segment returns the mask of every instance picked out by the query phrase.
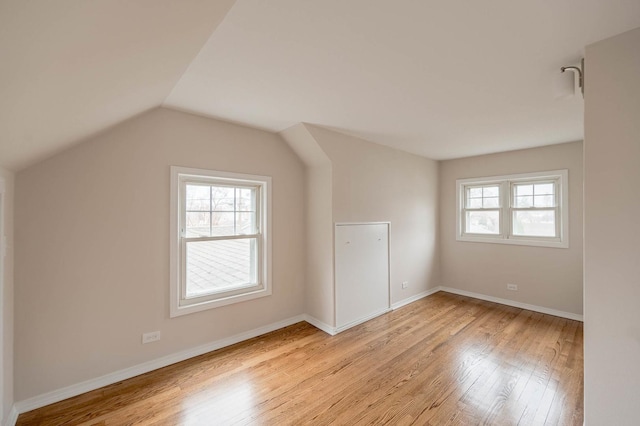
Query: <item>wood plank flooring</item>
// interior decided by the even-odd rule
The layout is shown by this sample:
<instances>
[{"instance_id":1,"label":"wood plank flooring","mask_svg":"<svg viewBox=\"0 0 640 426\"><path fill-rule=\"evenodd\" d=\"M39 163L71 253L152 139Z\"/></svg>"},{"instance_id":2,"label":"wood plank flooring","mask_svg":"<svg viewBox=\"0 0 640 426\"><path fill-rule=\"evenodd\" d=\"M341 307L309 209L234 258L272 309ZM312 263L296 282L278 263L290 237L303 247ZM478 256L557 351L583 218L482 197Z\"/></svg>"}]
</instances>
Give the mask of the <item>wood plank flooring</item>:
<instances>
[{"instance_id":1,"label":"wood plank flooring","mask_svg":"<svg viewBox=\"0 0 640 426\"><path fill-rule=\"evenodd\" d=\"M440 292L334 336L330 336L303 322L266 335L20 415L17 425L354 425L377 424L404 425L583 425L583 325L579 322L446 293Z\"/></svg>"}]
</instances>

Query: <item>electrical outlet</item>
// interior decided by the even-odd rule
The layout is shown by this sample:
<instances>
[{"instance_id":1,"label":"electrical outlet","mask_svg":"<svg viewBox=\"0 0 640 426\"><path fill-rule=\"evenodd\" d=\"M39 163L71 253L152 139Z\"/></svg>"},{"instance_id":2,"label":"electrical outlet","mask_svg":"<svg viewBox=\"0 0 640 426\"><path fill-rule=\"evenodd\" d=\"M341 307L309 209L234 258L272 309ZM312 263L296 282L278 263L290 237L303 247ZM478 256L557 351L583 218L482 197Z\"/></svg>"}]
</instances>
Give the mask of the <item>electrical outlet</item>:
<instances>
[{"instance_id":1,"label":"electrical outlet","mask_svg":"<svg viewBox=\"0 0 640 426\"><path fill-rule=\"evenodd\" d=\"M142 344L145 344L160 340L161 335L160 331L153 331L155 332L151 332L142 334Z\"/></svg>"},{"instance_id":2,"label":"electrical outlet","mask_svg":"<svg viewBox=\"0 0 640 426\"><path fill-rule=\"evenodd\" d=\"M409 282L408 281L404 281L403 283L402 281L402 289L404 289L408 288L409 284Z\"/></svg>"},{"instance_id":3,"label":"electrical outlet","mask_svg":"<svg viewBox=\"0 0 640 426\"><path fill-rule=\"evenodd\" d=\"M518 291L518 286L515 284L507 284L507 289L513 291Z\"/></svg>"}]
</instances>

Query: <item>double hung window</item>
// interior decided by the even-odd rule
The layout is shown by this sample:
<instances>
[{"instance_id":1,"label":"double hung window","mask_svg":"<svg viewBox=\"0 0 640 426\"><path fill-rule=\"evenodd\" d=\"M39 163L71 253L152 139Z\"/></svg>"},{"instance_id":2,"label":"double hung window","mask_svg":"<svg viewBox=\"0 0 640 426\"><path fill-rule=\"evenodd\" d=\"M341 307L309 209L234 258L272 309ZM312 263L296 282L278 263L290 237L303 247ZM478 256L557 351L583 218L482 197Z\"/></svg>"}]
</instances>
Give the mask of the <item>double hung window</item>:
<instances>
[{"instance_id":1,"label":"double hung window","mask_svg":"<svg viewBox=\"0 0 640 426\"><path fill-rule=\"evenodd\" d=\"M556 247L568 247L568 170L560 170L550 172L532 173L484 178L464 179L457 180L458 207L457 212L457 241L469 241Z\"/></svg>"},{"instance_id":2,"label":"double hung window","mask_svg":"<svg viewBox=\"0 0 640 426\"><path fill-rule=\"evenodd\" d=\"M172 243L171 266L171 317L263 296L270 294L268 275L269 265L269 242L267 238L269 205L268 201L270 178L259 176L172 167L172 210L171 229Z\"/></svg>"}]
</instances>

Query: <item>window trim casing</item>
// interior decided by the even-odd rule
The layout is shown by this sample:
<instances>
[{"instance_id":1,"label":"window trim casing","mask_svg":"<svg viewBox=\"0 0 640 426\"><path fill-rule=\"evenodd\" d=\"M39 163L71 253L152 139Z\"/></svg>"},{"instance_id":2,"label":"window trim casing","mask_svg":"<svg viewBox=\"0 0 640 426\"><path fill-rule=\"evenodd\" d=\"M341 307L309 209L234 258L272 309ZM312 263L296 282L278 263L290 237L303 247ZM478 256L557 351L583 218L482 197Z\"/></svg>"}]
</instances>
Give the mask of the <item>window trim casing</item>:
<instances>
[{"instance_id":1,"label":"window trim casing","mask_svg":"<svg viewBox=\"0 0 640 426\"><path fill-rule=\"evenodd\" d=\"M170 166L170 298L169 305L171 318L267 296L272 295L272 244L271 231L272 227L271 198L271 177L266 176L175 166ZM259 200L260 218L261 246L258 251L259 255L257 274L261 285L259 287L251 286L249 291L234 290L227 292L223 296L186 305L182 304L183 273L185 269L183 262L182 248L183 244L180 230L181 218L181 193L182 177L190 177L197 179L236 182L260 186L261 195Z\"/></svg>"},{"instance_id":2,"label":"window trim casing","mask_svg":"<svg viewBox=\"0 0 640 426\"><path fill-rule=\"evenodd\" d=\"M546 171L474 178L456 179L456 241L519 245L558 248L569 248L569 208L568 169ZM511 225L512 217L512 183L526 182L540 180L546 180L558 180L556 195L559 213L559 237L536 237L512 235ZM483 234L468 234L464 232L464 187L474 185L487 185L490 184L500 184L500 231L499 235Z\"/></svg>"}]
</instances>

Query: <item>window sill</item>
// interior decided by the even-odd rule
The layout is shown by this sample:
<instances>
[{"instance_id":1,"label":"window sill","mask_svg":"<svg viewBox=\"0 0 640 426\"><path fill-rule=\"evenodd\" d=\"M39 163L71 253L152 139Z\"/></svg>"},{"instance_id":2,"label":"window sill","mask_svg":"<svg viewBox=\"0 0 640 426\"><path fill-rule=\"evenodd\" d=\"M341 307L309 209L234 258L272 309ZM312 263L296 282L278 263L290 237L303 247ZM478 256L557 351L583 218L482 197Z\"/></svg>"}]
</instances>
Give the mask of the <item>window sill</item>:
<instances>
[{"instance_id":1,"label":"window sill","mask_svg":"<svg viewBox=\"0 0 640 426\"><path fill-rule=\"evenodd\" d=\"M553 241L535 240L521 239L523 238L512 239L497 237L483 237L457 236L455 241L481 243L504 244L510 245L531 246L536 247L559 248L569 248L569 241Z\"/></svg>"},{"instance_id":2,"label":"window sill","mask_svg":"<svg viewBox=\"0 0 640 426\"><path fill-rule=\"evenodd\" d=\"M181 306L176 303L172 303L170 307L170 318L174 318L180 316L224 306L272 295L271 286L265 288L264 287L257 290L215 299Z\"/></svg>"}]
</instances>

